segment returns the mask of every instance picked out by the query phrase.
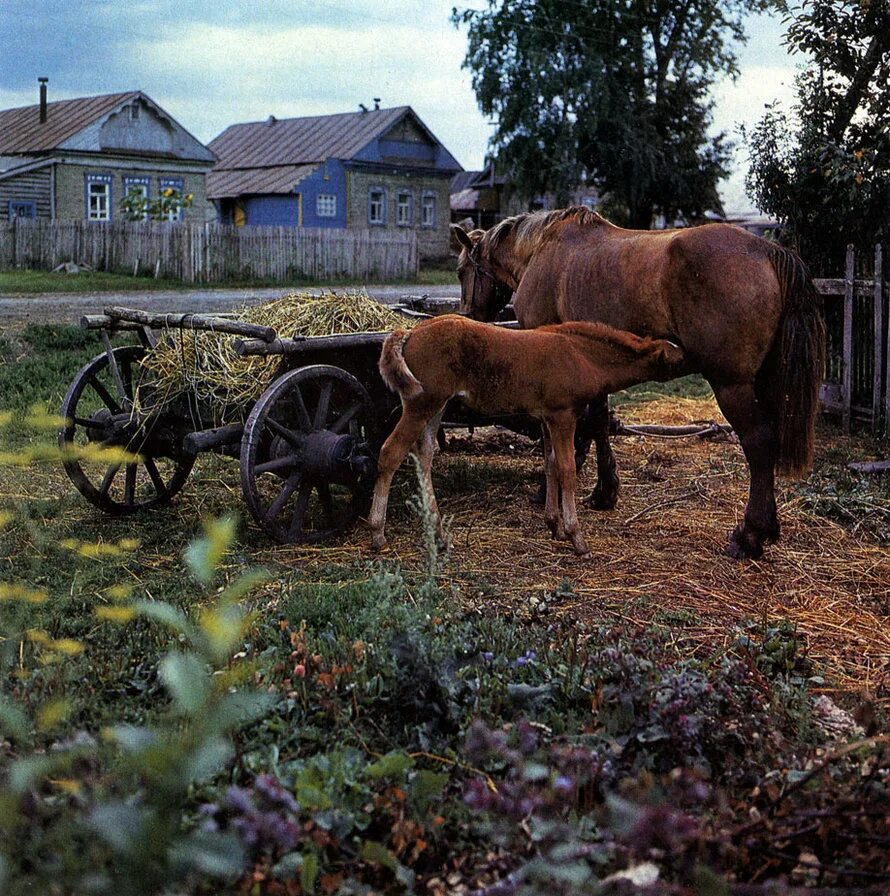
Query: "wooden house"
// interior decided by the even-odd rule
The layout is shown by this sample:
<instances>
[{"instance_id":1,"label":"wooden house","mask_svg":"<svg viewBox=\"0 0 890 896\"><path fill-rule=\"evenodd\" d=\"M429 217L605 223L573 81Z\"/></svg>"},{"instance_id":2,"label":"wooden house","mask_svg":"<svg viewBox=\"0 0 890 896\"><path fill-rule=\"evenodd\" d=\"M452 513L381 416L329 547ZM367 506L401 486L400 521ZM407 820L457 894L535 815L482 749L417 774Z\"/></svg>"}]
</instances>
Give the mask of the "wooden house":
<instances>
[{"instance_id":1,"label":"wooden house","mask_svg":"<svg viewBox=\"0 0 890 896\"><path fill-rule=\"evenodd\" d=\"M445 257L449 250L449 184L461 166L408 106L386 109L365 109L352 113L285 119L270 117L264 121L232 125L208 144L218 160L208 178L208 196L218 205L221 221L238 225L278 225L300 227L366 229L410 229L416 231L421 258Z\"/></svg>"},{"instance_id":2,"label":"wooden house","mask_svg":"<svg viewBox=\"0 0 890 896\"><path fill-rule=\"evenodd\" d=\"M47 102L45 78L40 81L39 104L0 111L0 221L17 217L52 219L116 220L122 215L121 202L129 190L138 190L151 199L169 186L193 198L192 205L180 211L178 218L200 222L215 220L215 209L206 196L206 176L214 161L212 153L147 96L139 91Z\"/></svg>"}]
</instances>

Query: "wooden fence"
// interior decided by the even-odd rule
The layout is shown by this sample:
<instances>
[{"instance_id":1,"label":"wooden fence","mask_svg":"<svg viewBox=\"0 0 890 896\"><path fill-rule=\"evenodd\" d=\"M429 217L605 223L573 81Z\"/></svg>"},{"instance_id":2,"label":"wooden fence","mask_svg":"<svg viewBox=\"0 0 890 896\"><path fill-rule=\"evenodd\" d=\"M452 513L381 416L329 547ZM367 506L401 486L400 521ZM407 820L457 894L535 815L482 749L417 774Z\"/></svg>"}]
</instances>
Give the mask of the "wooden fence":
<instances>
[{"instance_id":1,"label":"wooden fence","mask_svg":"<svg viewBox=\"0 0 890 896\"><path fill-rule=\"evenodd\" d=\"M840 416L845 429L849 429L854 419L867 421L875 432L883 432L890 439L890 315L888 311L888 286L884 279L882 246L878 245L874 251L874 266L870 277L857 277L857 259L852 246L848 247L844 279L815 279L816 287L824 297L827 329L827 356L826 375L821 394L824 410Z\"/></svg>"},{"instance_id":2,"label":"wooden fence","mask_svg":"<svg viewBox=\"0 0 890 896\"><path fill-rule=\"evenodd\" d=\"M389 231L257 226L237 227L228 225L157 222L135 222L43 221L18 218L10 222L0 222L0 269L20 268L50 270L65 262L85 263L97 270L124 273L145 273L189 283L219 283L233 280L256 279L280 282L340 280L410 280L418 274L419 260L416 234L410 231Z\"/></svg>"}]
</instances>

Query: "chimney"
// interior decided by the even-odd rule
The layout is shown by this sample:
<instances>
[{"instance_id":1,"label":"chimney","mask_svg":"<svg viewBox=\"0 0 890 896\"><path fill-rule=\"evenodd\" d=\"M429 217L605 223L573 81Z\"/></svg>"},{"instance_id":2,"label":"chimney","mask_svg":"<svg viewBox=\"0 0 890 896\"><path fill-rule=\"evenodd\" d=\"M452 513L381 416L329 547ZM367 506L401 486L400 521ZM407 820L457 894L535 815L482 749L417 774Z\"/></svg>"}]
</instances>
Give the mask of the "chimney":
<instances>
[{"instance_id":1,"label":"chimney","mask_svg":"<svg viewBox=\"0 0 890 896\"><path fill-rule=\"evenodd\" d=\"M374 104L374 109L379 111L380 107L381 97L374 97L373 100Z\"/></svg>"},{"instance_id":2,"label":"chimney","mask_svg":"<svg viewBox=\"0 0 890 896\"><path fill-rule=\"evenodd\" d=\"M45 123L47 119L47 87L48 77L38 77L39 86L39 120L41 123Z\"/></svg>"}]
</instances>

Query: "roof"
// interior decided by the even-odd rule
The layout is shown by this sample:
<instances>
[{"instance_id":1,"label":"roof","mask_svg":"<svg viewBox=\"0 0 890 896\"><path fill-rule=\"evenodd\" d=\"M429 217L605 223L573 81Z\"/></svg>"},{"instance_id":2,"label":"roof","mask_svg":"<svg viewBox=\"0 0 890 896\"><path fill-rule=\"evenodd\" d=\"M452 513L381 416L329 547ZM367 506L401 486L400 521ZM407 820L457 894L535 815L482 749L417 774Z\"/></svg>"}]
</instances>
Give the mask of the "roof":
<instances>
[{"instance_id":1,"label":"roof","mask_svg":"<svg viewBox=\"0 0 890 896\"><path fill-rule=\"evenodd\" d=\"M279 165L317 163L330 159L351 160L370 143L387 132L406 116L410 116L433 144L441 145L409 106L278 120L272 115L265 121L235 124L228 128L208 144L217 157L217 168L253 168Z\"/></svg>"},{"instance_id":2,"label":"roof","mask_svg":"<svg viewBox=\"0 0 890 896\"><path fill-rule=\"evenodd\" d=\"M317 169L318 165L285 165L260 168L228 169L212 169L207 176L207 195L209 199L214 199L247 194L272 194L292 192L297 184Z\"/></svg>"},{"instance_id":3,"label":"roof","mask_svg":"<svg viewBox=\"0 0 890 896\"><path fill-rule=\"evenodd\" d=\"M46 122L40 122L39 104L0 111L0 154L30 154L52 152L62 149L101 151L98 145L92 146L95 135L84 143L84 132L90 135L89 129L102 124L107 117L138 99L172 125L175 145L173 153L164 153L120 148L110 151L141 155L173 155L178 158L198 159L202 161L212 161L212 157L205 147L145 94L140 90L48 102Z\"/></svg>"},{"instance_id":4,"label":"roof","mask_svg":"<svg viewBox=\"0 0 890 896\"><path fill-rule=\"evenodd\" d=\"M39 117L39 104L0 111L0 152L18 153L52 151L101 117L141 95L138 91L51 102L47 104L47 120L41 124Z\"/></svg>"},{"instance_id":5,"label":"roof","mask_svg":"<svg viewBox=\"0 0 890 896\"><path fill-rule=\"evenodd\" d=\"M320 162L329 158L350 159L370 142L390 128L409 111L410 107L398 107L390 109L286 119L270 118L264 121L231 125L208 145L218 158L217 168L243 168Z\"/></svg>"}]
</instances>

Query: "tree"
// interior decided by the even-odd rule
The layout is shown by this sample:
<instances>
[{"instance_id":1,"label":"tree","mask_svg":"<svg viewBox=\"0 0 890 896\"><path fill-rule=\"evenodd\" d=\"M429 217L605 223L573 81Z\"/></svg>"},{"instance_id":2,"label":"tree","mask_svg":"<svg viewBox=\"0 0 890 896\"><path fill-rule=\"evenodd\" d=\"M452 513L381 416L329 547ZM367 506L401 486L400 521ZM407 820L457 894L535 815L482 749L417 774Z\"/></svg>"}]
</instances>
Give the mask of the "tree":
<instances>
[{"instance_id":1,"label":"tree","mask_svg":"<svg viewBox=\"0 0 890 896\"><path fill-rule=\"evenodd\" d=\"M797 101L791 119L774 103L747 138L751 161L746 183L750 195L764 211L776 217L784 226L783 238L796 247L818 273L834 270L842 263L846 244L852 242L864 251L890 235L890 0L813 0L786 10L788 25L786 42L793 53L807 54L807 65L796 80Z\"/></svg>"},{"instance_id":2,"label":"tree","mask_svg":"<svg viewBox=\"0 0 890 896\"><path fill-rule=\"evenodd\" d=\"M497 119L491 147L523 196L552 192L564 204L573 188L587 182L609 198L611 214L631 226L649 228L654 216L694 218L721 207L716 185L727 173L730 149L724 134L708 136L713 103L707 96L716 76L738 74L732 40L744 41L742 22L745 11L763 8L765 0L489 0L486 10L453 10L452 22L468 27L468 49L463 66L473 71L473 86L482 112Z\"/></svg>"}]
</instances>

